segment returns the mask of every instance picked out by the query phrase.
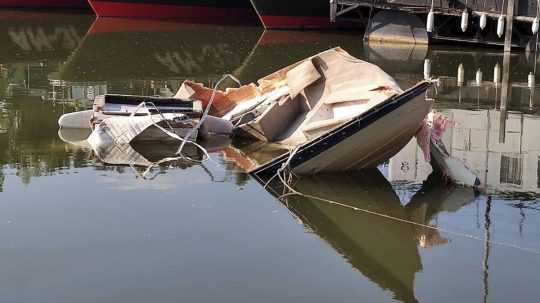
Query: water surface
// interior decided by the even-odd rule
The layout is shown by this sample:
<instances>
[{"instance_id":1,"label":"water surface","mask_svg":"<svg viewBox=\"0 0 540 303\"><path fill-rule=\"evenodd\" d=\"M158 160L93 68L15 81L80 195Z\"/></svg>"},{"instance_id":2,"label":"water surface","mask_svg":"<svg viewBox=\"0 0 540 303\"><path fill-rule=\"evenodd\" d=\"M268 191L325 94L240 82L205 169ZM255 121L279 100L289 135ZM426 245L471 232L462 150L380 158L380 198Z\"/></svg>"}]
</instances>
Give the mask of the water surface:
<instances>
[{"instance_id":1,"label":"water surface","mask_svg":"<svg viewBox=\"0 0 540 303\"><path fill-rule=\"evenodd\" d=\"M539 94L527 86L528 73L535 73L535 55L513 54L506 66L499 50L444 47L428 48L397 48L363 44L360 33L270 32L254 27L195 25L156 21L96 20L84 15L51 16L39 14L5 13L0 29L4 43L0 55L0 268L0 292L5 302L278 302L374 301L379 302L506 302L511 301L536 302L539 296L540 240L539 172L540 148L537 131ZM246 83L310 55L338 45L354 55L382 66L404 89L429 75L441 77L435 107L457 123L442 137L452 155L463 160L479 176L486 188L481 191L444 184L425 162L414 140L394 157L375 170L304 178L295 185L305 194L342 203L336 206L311 197L292 196L279 200L276 188L265 188L241 171L253 159L266 159L270 155L229 147L229 141L205 142L213 159L201 165L177 161L144 172L144 168L106 163L85 146L81 133L58 133L57 120L61 114L88 107L96 95L106 93L171 95L186 78L211 85L226 72ZM134 151L148 161L159 158L170 146L139 147ZM509 71L510 98L501 101L502 82L492 83L496 71Z\"/></svg>"}]
</instances>

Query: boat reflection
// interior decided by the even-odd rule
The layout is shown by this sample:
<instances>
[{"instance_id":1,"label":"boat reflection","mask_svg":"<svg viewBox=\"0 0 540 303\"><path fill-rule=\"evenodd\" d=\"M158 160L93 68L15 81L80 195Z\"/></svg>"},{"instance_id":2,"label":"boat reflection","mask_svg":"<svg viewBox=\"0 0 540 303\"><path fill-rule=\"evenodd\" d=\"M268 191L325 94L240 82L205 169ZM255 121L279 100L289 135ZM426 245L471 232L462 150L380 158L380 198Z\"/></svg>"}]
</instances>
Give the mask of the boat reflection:
<instances>
[{"instance_id":1,"label":"boat reflection","mask_svg":"<svg viewBox=\"0 0 540 303\"><path fill-rule=\"evenodd\" d=\"M48 76L58 71L58 65L68 57L72 51L76 49L90 25L93 18L87 15L69 14L61 13L29 12L2 10L0 14L0 38L2 42L0 49L0 96L28 95L43 98L47 98L55 93L48 80Z\"/></svg>"},{"instance_id":2,"label":"boat reflection","mask_svg":"<svg viewBox=\"0 0 540 303\"><path fill-rule=\"evenodd\" d=\"M432 175L413 196L410 200L403 204L391 185L378 169L372 169L356 172L313 176L300 178L292 187L307 196L298 195L288 196L281 200L301 221L309 229L326 241L365 277L377 284L380 288L391 291L396 300L404 302L417 302L415 291L415 276L423 268L419 247L425 248L444 244L449 241L435 229L398 221L389 217L418 223L428 226L436 226L435 219L438 213L445 211L455 211L475 200L475 192L469 188L449 186L441 186L439 176ZM266 189L276 197L283 195L283 187L274 182ZM329 203L324 200L330 200L337 203Z\"/></svg>"},{"instance_id":3,"label":"boat reflection","mask_svg":"<svg viewBox=\"0 0 540 303\"><path fill-rule=\"evenodd\" d=\"M65 90L76 91L84 100L93 100L95 96L108 93L172 96L184 80L188 78L211 85L225 73L236 74L256 42L262 31L259 27L203 25L154 20L141 20L114 18L98 18L93 23L77 49L60 68L60 72L51 78L51 82L61 83Z\"/></svg>"},{"instance_id":4,"label":"boat reflection","mask_svg":"<svg viewBox=\"0 0 540 303\"><path fill-rule=\"evenodd\" d=\"M448 129L443 135L442 139L451 155L463 161L480 179L485 186L488 193L529 193L534 196L540 192L540 144L537 139L536 131L540 128L540 116L518 112L509 112L506 117L501 117L501 110L494 110L439 109L454 122L455 126ZM389 161L389 176L392 181L422 182L431 171L430 167L422 161L422 152L413 140L399 153ZM501 131L505 138L504 142L499 141ZM502 118L506 128L501 129L500 122Z\"/></svg>"},{"instance_id":5,"label":"boat reflection","mask_svg":"<svg viewBox=\"0 0 540 303\"><path fill-rule=\"evenodd\" d=\"M270 30L262 33L249 56L245 60L244 64L238 74L239 78L245 83L254 81L275 71L283 67L304 59L326 50L339 46L355 57L362 58L362 40L358 39L359 33L350 31L340 32L291 31L274 31Z\"/></svg>"},{"instance_id":6,"label":"boat reflection","mask_svg":"<svg viewBox=\"0 0 540 303\"><path fill-rule=\"evenodd\" d=\"M401 45L378 43L365 43L363 48L364 52L364 59L377 65L393 76L397 83L402 87L409 87L413 85L424 78L422 72L422 68L424 60L428 54L429 48L424 45L411 45L405 44Z\"/></svg>"},{"instance_id":7,"label":"boat reflection","mask_svg":"<svg viewBox=\"0 0 540 303\"><path fill-rule=\"evenodd\" d=\"M97 18L86 35L82 44L62 67L59 76L61 80L72 82L86 82L144 80L191 79L207 82L226 73L233 73L243 62L255 44L262 30L255 27L204 25L152 20L139 20L115 18Z\"/></svg>"},{"instance_id":8,"label":"boat reflection","mask_svg":"<svg viewBox=\"0 0 540 303\"><path fill-rule=\"evenodd\" d=\"M305 226L327 242L364 276L384 289L392 292L396 300L404 302L417 302L415 291L415 276L423 267L419 248L427 248L446 244L449 240L436 230L438 215L442 212L455 212L476 200L478 194L471 188L441 183L443 176L436 172L430 173L420 186L406 199L401 198L393 186L379 169L367 169L362 171L304 176L296 179L291 186L302 195L286 195L291 192L277 180L265 180L257 179L266 190L281 201ZM259 144L248 144L236 143L237 148L229 147L223 150L224 159L233 162L242 169L249 170L284 151ZM404 221L418 223L413 224Z\"/></svg>"},{"instance_id":9,"label":"boat reflection","mask_svg":"<svg viewBox=\"0 0 540 303\"><path fill-rule=\"evenodd\" d=\"M101 85L98 92L146 95L172 95L184 79L191 79L211 86L218 78L227 73L233 74L244 83L249 83L277 69L332 47L341 46L355 55L361 54L362 46L352 33L326 32L300 32L264 31L258 27L204 25L155 20L139 20L115 18L97 18L91 27L80 46L63 66L56 80L64 82L68 86L90 86Z\"/></svg>"},{"instance_id":10,"label":"boat reflection","mask_svg":"<svg viewBox=\"0 0 540 303\"><path fill-rule=\"evenodd\" d=\"M206 155L201 149L194 145L189 143L184 146L180 155L179 152L180 142L135 142L131 144L116 144L94 145L86 140L92 131L89 129L66 129L62 128L58 130L58 135L61 140L77 149L92 151L88 156L88 160L95 159L94 166L104 168L116 169L119 167L131 167L138 176L144 179L155 179L159 173L163 173L170 168L176 168L185 169L200 164L196 161L202 161ZM198 143L209 153L217 152L230 145L230 138L223 136L214 136L205 139Z\"/></svg>"},{"instance_id":11,"label":"boat reflection","mask_svg":"<svg viewBox=\"0 0 540 303\"><path fill-rule=\"evenodd\" d=\"M13 168L16 175L21 177L23 183L28 184L33 177L51 175L61 170L84 166L86 162L86 155L62 143L56 136L57 126L56 120L63 112L78 109L78 104L55 104L42 101L58 95L48 78L58 72L58 67L78 46L93 20L93 16L78 14L69 14L58 12L36 12L1 10L0 15L0 35L2 42L0 49L0 151L0 170Z\"/></svg>"},{"instance_id":12,"label":"boat reflection","mask_svg":"<svg viewBox=\"0 0 540 303\"><path fill-rule=\"evenodd\" d=\"M5 63L28 62L28 61L49 59L52 60L65 60L73 50L77 48L93 19L93 17L88 15L42 12L30 12L20 11L0 10L0 35L2 43L2 48L0 48L0 62Z\"/></svg>"}]
</instances>

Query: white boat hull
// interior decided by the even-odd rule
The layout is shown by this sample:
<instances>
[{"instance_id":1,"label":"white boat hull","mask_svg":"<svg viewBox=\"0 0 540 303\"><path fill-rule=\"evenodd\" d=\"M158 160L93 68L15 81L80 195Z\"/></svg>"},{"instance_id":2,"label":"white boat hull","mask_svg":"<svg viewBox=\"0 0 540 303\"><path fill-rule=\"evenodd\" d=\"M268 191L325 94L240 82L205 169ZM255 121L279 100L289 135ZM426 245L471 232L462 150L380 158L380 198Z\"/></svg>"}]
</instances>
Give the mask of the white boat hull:
<instances>
[{"instance_id":1,"label":"white boat hull","mask_svg":"<svg viewBox=\"0 0 540 303\"><path fill-rule=\"evenodd\" d=\"M390 98L366 112L355 117L344 124L334 128L321 136L301 145L296 146L296 148L250 171L257 179L264 179L276 174L286 164L289 170L299 175L307 175L357 170L376 167L402 149L418 131L422 126L425 118L431 109L433 101L425 99L424 93L432 84L428 81L423 81L401 94Z\"/></svg>"},{"instance_id":2,"label":"white boat hull","mask_svg":"<svg viewBox=\"0 0 540 303\"><path fill-rule=\"evenodd\" d=\"M424 118L429 112L433 103L424 99L426 98L417 97L413 101L409 102L396 110L382 117L362 130L338 144L304 163L294 168L292 171L298 174L309 174L359 170L365 168L375 167L402 149L418 131Z\"/></svg>"},{"instance_id":3,"label":"white boat hull","mask_svg":"<svg viewBox=\"0 0 540 303\"><path fill-rule=\"evenodd\" d=\"M93 110L85 110L81 111L70 113L65 114L60 117L58 121L58 125L62 128L69 129L91 129L91 124L90 122L94 112Z\"/></svg>"}]
</instances>

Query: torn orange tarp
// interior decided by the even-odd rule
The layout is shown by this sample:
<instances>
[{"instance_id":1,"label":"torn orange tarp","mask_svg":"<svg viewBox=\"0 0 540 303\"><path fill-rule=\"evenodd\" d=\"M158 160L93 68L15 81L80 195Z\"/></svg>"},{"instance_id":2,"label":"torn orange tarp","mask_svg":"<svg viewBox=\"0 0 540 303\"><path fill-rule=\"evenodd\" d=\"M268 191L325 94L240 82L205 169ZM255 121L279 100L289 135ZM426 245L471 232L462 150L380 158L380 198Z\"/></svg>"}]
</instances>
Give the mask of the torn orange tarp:
<instances>
[{"instance_id":1,"label":"torn orange tarp","mask_svg":"<svg viewBox=\"0 0 540 303\"><path fill-rule=\"evenodd\" d=\"M248 100L261 94L260 93L255 84L245 85L239 88L228 88L224 91L211 89L206 87L201 84L186 80L183 83L174 98L179 98L193 100L198 100L202 102L203 109L207 107L214 92L215 91L214 99L209 113L214 116L221 117L233 109L237 105L243 101Z\"/></svg>"}]
</instances>

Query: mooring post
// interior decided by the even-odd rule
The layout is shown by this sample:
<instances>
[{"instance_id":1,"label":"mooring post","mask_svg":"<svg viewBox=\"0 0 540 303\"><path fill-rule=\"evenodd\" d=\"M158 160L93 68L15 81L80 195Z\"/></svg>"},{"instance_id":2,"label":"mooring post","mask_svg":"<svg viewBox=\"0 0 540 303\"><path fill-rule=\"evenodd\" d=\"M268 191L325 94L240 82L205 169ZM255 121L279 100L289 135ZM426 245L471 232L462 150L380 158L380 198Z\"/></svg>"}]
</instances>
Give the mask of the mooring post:
<instances>
[{"instance_id":1,"label":"mooring post","mask_svg":"<svg viewBox=\"0 0 540 303\"><path fill-rule=\"evenodd\" d=\"M502 86L501 91L500 114L499 141L500 144L505 142L506 111L509 94L511 94L511 86L509 85L510 67L510 56L512 45L513 18L514 16L514 0L508 0L508 3L506 15L506 28L504 45L503 66Z\"/></svg>"},{"instance_id":2,"label":"mooring post","mask_svg":"<svg viewBox=\"0 0 540 303\"><path fill-rule=\"evenodd\" d=\"M506 114L507 110L506 110L508 98L511 91L511 86L509 85L510 65L510 52L505 51L503 55L503 73L501 87L500 115L499 138L499 143L504 144L505 140L506 120Z\"/></svg>"},{"instance_id":3,"label":"mooring post","mask_svg":"<svg viewBox=\"0 0 540 303\"><path fill-rule=\"evenodd\" d=\"M330 20L331 22L335 22L336 20L337 4L336 0L331 0L329 1L330 5Z\"/></svg>"},{"instance_id":4,"label":"mooring post","mask_svg":"<svg viewBox=\"0 0 540 303\"><path fill-rule=\"evenodd\" d=\"M513 29L514 7L514 0L508 0L506 16L506 29L505 34L504 51L506 52L510 52L511 50L512 36Z\"/></svg>"}]
</instances>

